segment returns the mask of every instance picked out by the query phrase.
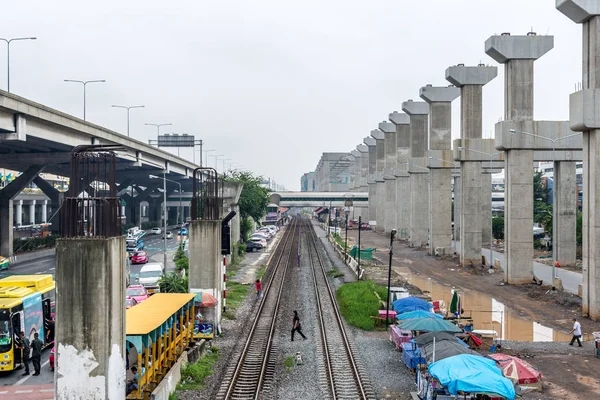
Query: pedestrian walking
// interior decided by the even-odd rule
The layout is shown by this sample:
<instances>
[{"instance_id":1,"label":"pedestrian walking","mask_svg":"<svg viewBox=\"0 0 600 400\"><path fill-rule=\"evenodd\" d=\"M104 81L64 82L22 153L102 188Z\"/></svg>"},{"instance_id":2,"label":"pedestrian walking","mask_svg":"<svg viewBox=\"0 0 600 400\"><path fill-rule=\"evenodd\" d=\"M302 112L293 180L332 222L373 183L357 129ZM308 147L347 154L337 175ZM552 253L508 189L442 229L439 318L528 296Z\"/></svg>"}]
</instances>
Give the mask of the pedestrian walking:
<instances>
[{"instance_id":1,"label":"pedestrian walking","mask_svg":"<svg viewBox=\"0 0 600 400\"><path fill-rule=\"evenodd\" d=\"M23 362L25 368L25 372L22 376L26 376L30 374L29 369L29 360L30 346L29 339L25 337L25 335L23 331L19 332L20 344L19 348L22 352L22 358L21 356L22 364Z\"/></svg>"},{"instance_id":2,"label":"pedestrian walking","mask_svg":"<svg viewBox=\"0 0 600 400\"><path fill-rule=\"evenodd\" d=\"M34 368L35 372L34 372L33 376L37 376L40 375L41 369L41 364L40 366L41 359L41 355L43 343L39 338L39 334L36 332L34 335L34 339L31 344L32 350L32 361Z\"/></svg>"},{"instance_id":3,"label":"pedestrian walking","mask_svg":"<svg viewBox=\"0 0 600 400\"><path fill-rule=\"evenodd\" d=\"M260 299L262 290L262 284L259 278L255 282L256 291L257 295L257 300Z\"/></svg>"},{"instance_id":4,"label":"pedestrian walking","mask_svg":"<svg viewBox=\"0 0 600 400\"><path fill-rule=\"evenodd\" d=\"M568 345L573 345L575 340L577 340L579 347L583 347L580 340L582 336L581 325L577 320L576 318L572 318L574 323L573 328L571 331L573 334L571 341Z\"/></svg>"},{"instance_id":5,"label":"pedestrian walking","mask_svg":"<svg viewBox=\"0 0 600 400\"><path fill-rule=\"evenodd\" d=\"M304 338L302 339L306 339L306 337L303 333L301 329L300 319L296 310L294 310L293 327L291 333L291 341L294 341L294 333L297 332Z\"/></svg>"}]
</instances>

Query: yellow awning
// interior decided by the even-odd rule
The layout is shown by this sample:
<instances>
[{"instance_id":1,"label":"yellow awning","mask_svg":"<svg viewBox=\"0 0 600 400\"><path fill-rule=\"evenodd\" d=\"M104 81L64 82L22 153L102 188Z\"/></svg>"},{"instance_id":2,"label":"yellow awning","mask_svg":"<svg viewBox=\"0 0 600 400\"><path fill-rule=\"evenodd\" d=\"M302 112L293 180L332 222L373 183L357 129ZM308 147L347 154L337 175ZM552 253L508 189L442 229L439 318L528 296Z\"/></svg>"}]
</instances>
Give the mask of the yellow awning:
<instances>
[{"instance_id":1,"label":"yellow awning","mask_svg":"<svg viewBox=\"0 0 600 400\"><path fill-rule=\"evenodd\" d=\"M183 294L179 293L157 293L141 303L126 310L126 335L144 335L149 333L156 329L168 320L168 318L194 299L194 294L187 293Z\"/></svg>"}]
</instances>

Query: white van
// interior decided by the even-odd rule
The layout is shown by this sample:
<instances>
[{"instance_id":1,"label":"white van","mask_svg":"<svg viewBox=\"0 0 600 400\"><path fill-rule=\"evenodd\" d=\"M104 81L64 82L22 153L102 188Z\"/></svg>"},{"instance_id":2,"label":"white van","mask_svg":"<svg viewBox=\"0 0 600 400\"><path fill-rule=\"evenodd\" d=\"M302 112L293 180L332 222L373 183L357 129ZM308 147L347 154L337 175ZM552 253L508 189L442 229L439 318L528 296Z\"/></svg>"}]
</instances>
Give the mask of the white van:
<instances>
[{"instance_id":1,"label":"white van","mask_svg":"<svg viewBox=\"0 0 600 400\"><path fill-rule=\"evenodd\" d=\"M158 284L158 281L163 277L164 271L164 266L160 263L147 263L141 268L138 279L138 283L142 285L146 288L149 293L154 293L160 291Z\"/></svg>"}]
</instances>

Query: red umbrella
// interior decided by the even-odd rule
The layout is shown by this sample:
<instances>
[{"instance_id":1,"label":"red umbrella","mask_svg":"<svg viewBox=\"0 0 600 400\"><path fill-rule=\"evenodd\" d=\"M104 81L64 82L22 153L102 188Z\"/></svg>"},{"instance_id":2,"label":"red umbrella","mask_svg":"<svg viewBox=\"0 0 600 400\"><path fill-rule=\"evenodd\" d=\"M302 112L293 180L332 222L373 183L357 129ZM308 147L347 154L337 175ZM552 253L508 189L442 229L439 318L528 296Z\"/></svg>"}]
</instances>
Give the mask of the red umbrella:
<instances>
[{"instance_id":1,"label":"red umbrella","mask_svg":"<svg viewBox=\"0 0 600 400\"><path fill-rule=\"evenodd\" d=\"M214 307L218 302L216 298L210 294L206 292L202 292L202 299L199 305L201 307ZM198 295L200 294L196 294L196 301L198 301Z\"/></svg>"},{"instance_id":2,"label":"red umbrella","mask_svg":"<svg viewBox=\"0 0 600 400\"><path fill-rule=\"evenodd\" d=\"M495 360L499 365L503 375L514 383L527 386L539 386L535 384L541 383L542 378L542 374L527 362L517 357L507 355L500 353L490 354L489 357Z\"/></svg>"}]
</instances>

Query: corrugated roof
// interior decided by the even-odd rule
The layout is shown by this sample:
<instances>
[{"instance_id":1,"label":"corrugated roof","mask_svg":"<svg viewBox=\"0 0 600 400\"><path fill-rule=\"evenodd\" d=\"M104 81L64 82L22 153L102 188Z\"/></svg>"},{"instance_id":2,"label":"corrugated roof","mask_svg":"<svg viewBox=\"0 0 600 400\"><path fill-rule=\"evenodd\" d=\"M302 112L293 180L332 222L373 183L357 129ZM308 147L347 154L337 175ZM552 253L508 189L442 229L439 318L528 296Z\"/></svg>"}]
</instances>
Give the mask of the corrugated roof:
<instances>
[{"instance_id":1,"label":"corrugated roof","mask_svg":"<svg viewBox=\"0 0 600 400\"><path fill-rule=\"evenodd\" d=\"M149 333L156 329L166 321L173 314L189 302L194 299L194 294L186 293L158 293L151 296L146 300L139 304L126 310L126 335L144 335Z\"/></svg>"}]
</instances>

